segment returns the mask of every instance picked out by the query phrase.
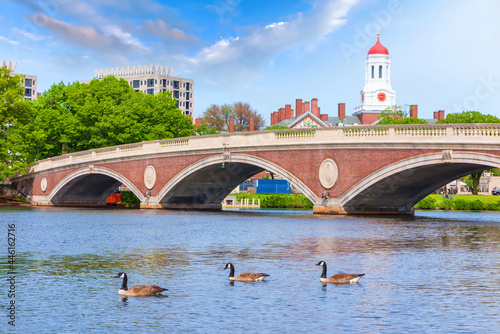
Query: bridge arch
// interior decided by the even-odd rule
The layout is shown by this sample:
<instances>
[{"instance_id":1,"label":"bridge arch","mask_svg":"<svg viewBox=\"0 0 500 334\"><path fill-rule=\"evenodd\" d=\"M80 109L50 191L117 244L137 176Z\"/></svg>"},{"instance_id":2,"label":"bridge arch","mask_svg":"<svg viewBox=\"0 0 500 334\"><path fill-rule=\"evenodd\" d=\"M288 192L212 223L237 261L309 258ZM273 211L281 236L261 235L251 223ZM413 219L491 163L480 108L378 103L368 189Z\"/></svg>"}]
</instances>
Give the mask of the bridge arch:
<instances>
[{"instance_id":1,"label":"bridge arch","mask_svg":"<svg viewBox=\"0 0 500 334\"><path fill-rule=\"evenodd\" d=\"M264 170L268 170L281 176L288 181L314 203L317 201L317 197L305 184L288 171L273 163L259 157L243 154L227 154L208 157L193 164L184 169L172 178L160 191L157 196L158 203L165 207L171 207L188 205L211 206L218 206L227 195L236 187L250 177Z\"/></svg>"},{"instance_id":2,"label":"bridge arch","mask_svg":"<svg viewBox=\"0 0 500 334\"><path fill-rule=\"evenodd\" d=\"M63 178L54 188L50 193L48 197L50 202L55 205L74 204L96 204L94 205L104 204L108 196L118 187L123 184L138 197L141 202L144 201L144 196L131 181L119 173L108 168L96 166L89 166L74 171Z\"/></svg>"},{"instance_id":3,"label":"bridge arch","mask_svg":"<svg viewBox=\"0 0 500 334\"><path fill-rule=\"evenodd\" d=\"M390 211L409 211L415 204L434 191L452 181L464 176L487 169L500 167L500 157L484 153L444 151L440 153L436 153L421 155L396 162L377 171L366 177L352 187L339 198L340 204L346 212L380 211L386 209Z\"/></svg>"}]
</instances>

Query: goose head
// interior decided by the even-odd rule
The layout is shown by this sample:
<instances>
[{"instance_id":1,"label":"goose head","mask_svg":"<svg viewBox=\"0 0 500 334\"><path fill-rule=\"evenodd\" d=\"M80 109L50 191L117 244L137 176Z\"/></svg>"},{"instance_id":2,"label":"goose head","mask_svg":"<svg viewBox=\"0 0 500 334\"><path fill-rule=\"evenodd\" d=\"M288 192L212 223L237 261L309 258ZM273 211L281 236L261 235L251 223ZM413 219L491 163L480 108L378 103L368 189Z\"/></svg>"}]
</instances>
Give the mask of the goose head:
<instances>
[{"instance_id":1,"label":"goose head","mask_svg":"<svg viewBox=\"0 0 500 334\"><path fill-rule=\"evenodd\" d=\"M317 263L316 266L322 266L322 267L326 266L326 263L323 261L321 261Z\"/></svg>"},{"instance_id":2,"label":"goose head","mask_svg":"<svg viewBox=\"0 0 500 334\"><path fill-rule=\"evenodd\" d=\"M126 273L122 272L119 272L116 277L115 275L114 278L124 278L126 277Z\"/></svg>"},{"instance_id":3,"label":"goose head","mask_svg":"<svg viewBox=\"0 0 500 334\"><path fill-rule=\"evenodd\" d=\"M231 269L235 267L231 264L233 263L227 263L224 269L224 270L229 269Z\"/></svg>"}]
</instances>

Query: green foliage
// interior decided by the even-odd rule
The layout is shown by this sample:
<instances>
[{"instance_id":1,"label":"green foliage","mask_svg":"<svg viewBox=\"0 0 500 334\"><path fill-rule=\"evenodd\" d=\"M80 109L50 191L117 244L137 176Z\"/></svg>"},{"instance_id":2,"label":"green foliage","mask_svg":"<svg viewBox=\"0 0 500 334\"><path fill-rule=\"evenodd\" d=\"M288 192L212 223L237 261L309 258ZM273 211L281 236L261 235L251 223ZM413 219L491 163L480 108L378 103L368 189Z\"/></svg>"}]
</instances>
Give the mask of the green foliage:
<instances>
[{"instance_id":1,"label":"green foliage","mask_svg":"<svg viewBox=\"0 0 500 334\"><path fill-rule=\"evenodd\" d=\"M453 208L456 210L469 210L470 206L469 204L470 202L463 199L456 199L453 204Z\"/></svg>"},{"instance_id":2,"label":"green foliage","mask_svg":"<svg viewBox=\"0 0 500 334\"><path fill-rule=\"evenodd\" d=\"M289 127L282 125L274 124L276 125L270 126L269 126L263 129L264 130L274 130L289 129Z\"/></svg>"},{"instance_id":3,"label":"green foliage","mask_svg":"<svg viewBox=\"0 0 500 334\"><path fill-rule=\"evenodd\" d=\"M440 120L436 123L500 123L500 118L490 115L484 115L476 111L464 111L461 113L456 113L448 114L444 120Z\"/></svg>"},{"instance_id":4,"label":"green foliage","mask_svg":"<svg viewBox=\"0 0 500 334\"><path fill-rule=\"evenodd\" d=\"M214 127L208 128L207 124L203 123L195 130L196 135L200 136L204 135L219 134L220 132Z\"/></svg>"},{"instance_id":5,"label":"green foliage","mask_svg":"<svg viewBox=\"0 0 500 334\"><path fill-rule=\"evenodd\" d=\"M435 209L437 205L437 200L432 197L428 196L426 197L418 203L415 206L416 209L427 209L427 210L431 209Z\"/></svg>"},{"instance_id":6,"label":"green foliage","mask_svg":"<svg viewBox=\"0 0 500 334\"><path fill-rule=\"evenodd\" d=\"M37 158L41 159L72 152L109 146L138 142L189 136L194 133L194 127L190 119L181 112L176 106L176 101L169 92L152 95L134 91L124 79L119 80L111 75L101 80L94 79L88 84L75 83L66 85L62 83L53 86L41 96L35 104L36 112L33 122L43 133L46 139L44 143L40 146Z\"/></svg>"},{"instance_id":7,"label":"green foliage","mask_svg":"<svg viewBox=\"0 0 500 334\"><path fill-rule=\"evenodd\" d=\"M483 210L484 208L483 202L480 200L475 200L471 202L469 202L469 208L470 210L475 211Z\"/></svg>"},{"instance_id":8,"label":"green foliage","mask_svg":"<svg viewBox=\"0 0 500 334\"><path fill-rule=\"evenodd\" d=\"M485 203L485 209L489 211L500 211L500 202L495 202L497 203Z\"/></svg>"},{"instance_id":9,"label":"green foliage","mask_svg":"<svg viewBox=\"0 0 500 334\"><path fill-rule=\"evenodd\" d=\"M30 121L33 111L31 101L23 101L25 88L20 85L24 82L24 76L17 75L13 75L11 71L3 66L0 70L0 182L21 172L25 172L29 166L33 163L36 150L34 143L43 141L43 135L33 127Z\"/></svg>"},{"instance_id":10,"label":"green foliage","mask_svg":"<svg viewBox=\"0 0 500 334\"><path fill-rule=\"evenodd\" d=\"M259 198L260 202L261 208L313 208L313 204L305 195L301 194L254 194L240 193L236 195L238 199L243 198Z\"/></svg>"},{"instance_id":11,"label":"green foliage","mask_svg":"<svg viewBox=\"0 0 500 334\"><path fill-rule=\"evenodd\" d=\"M130 191L122 191L121 196L121 202L119 203L125 204L126 207L134 208L135 207L139 207L140 205L140 201L134 193Z\"/></svg>"},{"instance_id":12,"label":"green foliage","mask_svg":"<svg viewBox=\"0 0 500 334\"><path fill-rule=\"evenodd\" d=\"M413 117L409 117L401 119L397 119L393 117L383 117L385 118L381 118L377 125L384 125L403 124L429 124L426 120Z\"/></svg>"},{"instance_id":13,"label":"green foliage","mask_svg":"<svg viewBox=\"0 0 500 334\"><path fill-rule=\"evenodd\" d=\"M402 119L408 117L408 111L404 110L402 106L395 105L385 109L379 114L378 119L381 119L389 117L398 119Z\"/></svg>"},{"instance_id":14,"label":"green foliage","mask_svg":"<svg viewBox=\"0 0 500 334\"><path fill-rule=\"evenodd\" d=\"M492 176L500 176L500 169L498 168L494 168L487 171L490 172Z\"/></svg>"}]
</instances>

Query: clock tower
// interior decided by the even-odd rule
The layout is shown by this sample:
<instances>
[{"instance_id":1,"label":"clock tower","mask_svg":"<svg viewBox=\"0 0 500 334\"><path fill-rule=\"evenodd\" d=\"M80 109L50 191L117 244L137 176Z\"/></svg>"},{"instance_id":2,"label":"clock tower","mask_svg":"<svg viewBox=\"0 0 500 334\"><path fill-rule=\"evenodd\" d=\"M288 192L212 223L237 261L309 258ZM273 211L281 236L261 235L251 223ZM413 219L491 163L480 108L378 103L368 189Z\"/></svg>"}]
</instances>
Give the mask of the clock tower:
<instances>
[{"instance_id":1,"label":"clock tower","mask_svg":"<svg viewBox=\"0 0 500 334\"><path fill-rule=\"evenodd\" d=\"M391 62L388 50L380 42L378 33L376 43L368 52L365 64L365 84L363 90L360 92L361 96L361 106L354 109L353 115L358 117L363 125L368 125L377 121L379 113L387 108L395 105L395 93L392 89L390 81L391 66Z\"/></svg>"}]
</instances>

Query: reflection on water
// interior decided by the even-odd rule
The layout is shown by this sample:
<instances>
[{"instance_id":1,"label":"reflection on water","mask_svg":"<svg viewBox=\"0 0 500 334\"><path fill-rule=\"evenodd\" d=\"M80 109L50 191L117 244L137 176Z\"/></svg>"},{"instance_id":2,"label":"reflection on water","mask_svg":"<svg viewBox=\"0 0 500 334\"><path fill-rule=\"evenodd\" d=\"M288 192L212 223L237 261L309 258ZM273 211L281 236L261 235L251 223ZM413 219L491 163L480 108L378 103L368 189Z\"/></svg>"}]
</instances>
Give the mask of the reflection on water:
<instances>
[{"instance_id":1,"label":"reflection on water","mask_svg":"<svg viewBox=\"0 0 500 334\"><path fill-rule=\"evenodd\" d=\"M118 333L197 332L351 332L356 333L391 332L472 332L495 333L500 330L498 306L500 301L500 213L417 212L416 217L337 217L312 215L306 211L263 210L254 212L203 213L184 211L146 211L37 208L0 208L2 224L15 223L17 236L16 249L17 288L16 302L19 306L16 330L21 333L88 332ZM130 286L156 284L169 289L164 297L142 297L120 298L117 292L122 282L110 277L118 272L127 272ZM339 272L366 273L358 284L322 285L319 280L321 270L314 265L320 260L328 262L329 275ZM226 262L234 263L238 272L268 272L271 276L264 282L230 282L223 269ZM0 267L2 274L8 269L6 260L1 260ZM2 305L9 303L2 294ZM6 249L6 239L1 246Z\"/></svg>"}]
</instances>

